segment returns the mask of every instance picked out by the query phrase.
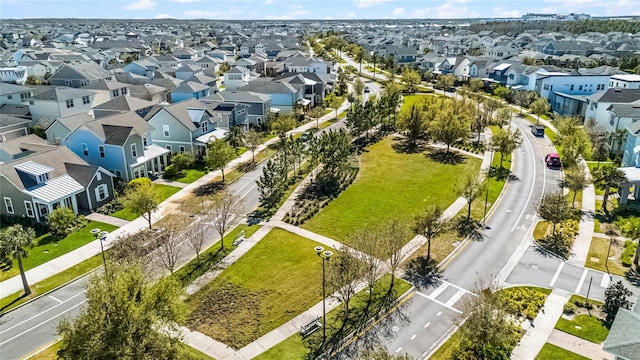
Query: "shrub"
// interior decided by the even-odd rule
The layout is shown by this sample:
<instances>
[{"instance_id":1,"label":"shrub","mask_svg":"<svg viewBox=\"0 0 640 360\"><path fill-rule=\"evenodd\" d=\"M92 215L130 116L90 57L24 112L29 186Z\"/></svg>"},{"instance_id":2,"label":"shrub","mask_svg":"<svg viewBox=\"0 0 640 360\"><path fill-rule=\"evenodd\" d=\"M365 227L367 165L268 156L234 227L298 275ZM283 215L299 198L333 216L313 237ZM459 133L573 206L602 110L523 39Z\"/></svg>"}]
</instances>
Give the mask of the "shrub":
<instances>
[{"instance_id":1,"label":"shrub","mask_svg":"<svg viewBox=\"0 0 640 360\"><path fill-rule=\"evenodd\" d=\"M65 207L60 207L52 211L48 219L48 223L52 232L54 235L63 237L74 231L75 226L76 222L76 215L73 210Z\"/></svg>"},{"instance_id":2,"label":"shrub","mask_svg":"<svg viewBox=\"0 0 640 360\"><path fill-rule=\"evenodd\" d=\"M523 316L529 319L534 319L537 315L538 311L542 308L546 299L546 295L537 289L533 288L511 288L500 291L500 295L502 300L505 304L507 308L511 313Z\"/></svg>"},{"instance_id":3,"label":"shrub","mask_svg":"<svg viewBox=\"0 0 640 360\"><path fill-rule=\"evenodd\" d=\"M627 240L624 245L624 250L621 256L621 262L623 266L627 267L631 267L633 258L636 250L637 244L630 240Z\"/></svg>"},{"instance_id":4,"label":"shrub","mask_svg":"<svg viewBox=\"0 0 640 360\"><path fill-rule=\"evenodd\" d=\"M166 178L174 178L179 177L179 173L180 173L179 169L173 164L171 164L166 167L164 171L164 174Z\"/></svg>"},{"instance_id":5,"label":"shrub","mask_svg":"<svg viewBox=\"0 0 640 360\"><path fill-rule=\"evenodd\" d=\"M563 313L568 314L574 314L576 309L576 307L575 305L571 303L566 303L568 304L565 304L563 309Z\"/></svg>"}]
</instances>

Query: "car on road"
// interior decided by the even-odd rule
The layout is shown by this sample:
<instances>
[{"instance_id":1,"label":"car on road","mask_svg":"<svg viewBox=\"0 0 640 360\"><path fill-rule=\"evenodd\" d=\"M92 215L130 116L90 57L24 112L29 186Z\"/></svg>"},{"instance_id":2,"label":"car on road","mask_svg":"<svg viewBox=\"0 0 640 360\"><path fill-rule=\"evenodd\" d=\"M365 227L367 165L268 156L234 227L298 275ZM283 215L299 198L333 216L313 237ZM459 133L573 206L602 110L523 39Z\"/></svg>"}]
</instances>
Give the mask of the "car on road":
<instances>
[{"instance_id":1,"label":"car on road","mask_svg":"<svg viewBox=\"0 0 640 360\"><path fill-rule=\"evenodd\" d=\"M531 131L534 136L539 137L544 137L545 133L545 127L542 125L535 125L531 127Z\"/></svg>"},{"instance_id":2,"label":"car on road","mask_svg":"<svg viewBox=\"0 0 640 360\"><path fill-rule=\"evenodd\" d=\"M551 168L560 168L561 166L561 160L559 154L555 153L550 153L546 155L545 160L547 166Z\"/></svg>"},{"instance_id":3,"label":"car on road","mask_svg":"<svg viewBox=\"0 0 640 360\"><path fill-rule=\"evenodd\" d=\"M311 138L312 134L308 132L306 132L302 134L300 138L303 142L305 142L309 140Z\"/></svg>"},{"instance_id":4,"label":"car on road","mask_svg":"<svg viewBox=\"0 0 640 360\"><path fill-rule=\"evenodd\" d=\"M368 87L365 87L364 89L364 93L370 93L371 91L372 90Z\"/></svg>"}]
</instances>

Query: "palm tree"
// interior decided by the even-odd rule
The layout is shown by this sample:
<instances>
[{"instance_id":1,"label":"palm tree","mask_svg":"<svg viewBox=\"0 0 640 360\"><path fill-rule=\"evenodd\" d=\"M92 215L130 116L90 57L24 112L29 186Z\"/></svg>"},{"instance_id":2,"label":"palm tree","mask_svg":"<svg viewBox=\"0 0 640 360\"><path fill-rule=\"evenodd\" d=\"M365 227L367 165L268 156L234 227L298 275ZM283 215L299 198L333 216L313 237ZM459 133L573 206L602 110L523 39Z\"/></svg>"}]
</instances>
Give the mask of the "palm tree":
<instances>
[{"instance_id":1,"label":"palm tree","mask_svg":"<svg viewBox=\"0 0 640 360\"><path fill-rule=\"evenodd\" d=\"M361 75L362 71L361 72L362 66L362 61L365 59L366 55L365 50L362 48L360 48L356 51L355 56L355 60L359 62L359 75Z\"/></svg>"},{"instance_id":2,"label":"palm tree","mask_svg":"<svg viewBox=\"0 0 640 360\"><path fill-rule=\"evenodd\" d=\"M611 144L611 147L612 151L615 147L615 154L617 155L621 154L622 150L621 148L622 146L625 142L627 137L627 132L625 129L621 129L609 134L609 140Z\"/></svg>"},{"instance_id":3,"label":"palm tree","mask_svg":"<svg viewBox=\"0 0 640 360\"><path fill-rule=\"evenodd\" d=\"M594 173L594 184L599 185L604 188L602 210L607 211L607 207L608 199L610 192L611 188L617 189L620 185L621 182L625 180L625 176L624 173L615 167L611 166L605 166L595 170Z\"/></svg>"},{"instance_id":4,"label":"palm tree","mask_svg":"<svg viewBox=\"0 0 640 360\"><path fill-rule=\"evenodd\" d=\"M23 228L21 224L17 224L9 227L0 232L0 247L3 253L15 259L18 263L20 273L24 288L25 296L31 294L31 290L27 281L22 262L22 259L27 257L28 253L28 249L34 245L35 231L31 228Z\"/></svg>"}]
</instances>

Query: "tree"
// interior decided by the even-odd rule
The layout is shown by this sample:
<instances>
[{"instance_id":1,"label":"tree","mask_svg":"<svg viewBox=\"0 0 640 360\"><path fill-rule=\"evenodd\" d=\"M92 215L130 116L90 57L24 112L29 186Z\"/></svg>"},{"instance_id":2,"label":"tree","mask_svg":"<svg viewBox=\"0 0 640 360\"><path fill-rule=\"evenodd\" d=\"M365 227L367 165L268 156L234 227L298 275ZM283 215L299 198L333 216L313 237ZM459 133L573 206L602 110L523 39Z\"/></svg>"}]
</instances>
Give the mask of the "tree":
<instances>
[{"instance_id":1,"label":"tree","mask_svg":"<svg viewBox=\"0 0 640 360\"><path fill-rule=\"evenodd\" d=\"M366 54L365 50L361 47L358 47L354 54L355 58L355 62L356 60L359 64L359 73L361 76L362 70L362 61L365 60Z\"/></svg>"},{"instance_id":2,"label":"tree","mask_svg":"<svg viewBox=\"0 0 640 360\"><path fill-rule=\"evenodd\" d=\"M480 91L483 87L484 89L484 83L481 79L477 78L471 78L469 82L469 86L472 92L476 93Z\"/></svg>"},{"instance_id":3,"label":"tree","mask_svg":"<svg viewBox=\"0 0 640 360\"><path fill-rule=\"evenodd\" d=\"M452 359L477 359L506 360L510 359L512 351L520 339L519 326L513 321L513 316L509 311L505 302L501 299L498 294L490 289L485 289L483 285L474 291L476 296L468 296L463 305L463 314L459 321L460 325L459 330L461 340L457 349L453 351Z\"/></svg>"},{"instance_id":4,"label":"tree","mask_svg":"<svg viewBox=\"0 0 640 360\"><path fill-rule=\"evenodd\" d=\"M353 88L354 90L355 95L356 93L355 99L360 99L363 93L365 86L361 79L362 78L356 78Z\"/></svg>"},{"instance_id":5,"label":"tree","mask_svg":"<svg viewBox=\"0 0 640 360\"><path fill-rule=\"evenodd\" d=\"M186 152L184 153L178 153L171 156L171 164L174 168L174 170L178 175L182 175L183 170L190 168L194 164L194 159L193 154Z\"/></svg>"},{"instance_id":6,"label":"tree","mask_svg":"<svg viewBox=\"0 0 640 360\"><path fill-rule=\"evenodd\" d=\"M164 229L160 237L160 245L157 250L157 258L162 266L173 274L182 254L184 246L184 237L188 225L189 225L187 220L184 216L172 214L162 218L162 225Z\"/></svg>"},{"instance_id":7,"label":"tree","mask_svg":"<svg viewBox=\"0 0 640 360\"><path fill-rule=\"evenodd\" d=\"M606 213L607 210L608 198L610 194L611 189L617 190L622 182L626 179L624 173L620 170L612 166L604 166L600 168L594 170L593 178L594 184L598 185L604 189L602 208Z\"/></svg>"},{"instance_id":8,"label":"tree","mask_svg":"<svg viewBox=\"0 0 640 360\"><path fill-rule=\"evenodd\" d=\"M271 126L272 130L282 138L283 138L286 133L291 130L296 126L296 119L289 115L280 115L272 122Z\"/></svg>"},{"instance_id":9,"label":"tree","mask_svg":"<svg viewBox=\"0 0 640 360\"><path fill-rule=\"evenodd\" d=\"M422 115L422 111L413 104L409 112L403 112L400 117L399 126L400 129L407 131L412 144L415 146L417 140L423 137L427 133L428 127L427 123Z\"/></svg>"},{"instance_id":10,"label":"tree","mask_svg":"<svg viewBox=\"0 0 640 360\"><path fill-rule=\"evenodd\" d=\"M568 205L562 193L557 191L556 193L546 194L544 196L538 210L539 215L545 220L552 223L552 235L556 235L556 225L566 220L569 212Z\"/></svg>"},{"instance_id":11,"label":"tree","mask_svg":"<svg viewBox=\"0 0 640 360\"><path fill-rule=\"evenodd\" d=\"M633 294L621 283L623 282L619 281L611 284L605 291L605 302L603 306L603 310L606 314L606 322L610 325L612 324L620 308L623 308L628 310L631 309L631 302L627 299Z\"/></svg>"},{"instance_id":12,"label":"tree","mask_svg":"<svg viewBox=\"0 0 640 360\"><path fill-rule=\"evenodd\" d=\"M220 249L224 249L224 235L230 222L234 217L243 213L244 211L244 202L239 196L227 190L224 190L209 197L205 203L207 213L213 217L213 225L221 238L220 240L221 244Z\"/></svg>"},{"instance_id":13,"label":"tree","mask_svg":"<svg viewBox=\"0 0 640 360\"><path fill-rule=\"evenodd\" d=\"M40 83L41 81L33 75L29 75L26 80L25 83L26 86L31 86L40 85Z\"/></svg>"},{"instance_id":14,"label":"tree","mask_svg":"<svg viewBox=\"0 0 640 360\"><path fill-rule=\"evenodd\" d=\"M495 120L499 125L501 129L504 125L504 122L510 120L511 116L511 109L508 107L500 107L502 108L498 108L496 112L494 118Z\"/></svg>"},{"instance_id":15,"label":"tree","mask_svg":"<svg viewBox=\"0 0 640 360\"><path fill-rule=\"evenodd\" d=\"M421 82L421 77L418 71L411 69L405 65L402 70L401 77L402 75L402 81L406 84L408 93L413 93L416 89L417 85Z\"/></svg>"},{"instance_id":16,"label":"tree","mask_svg":"<svg viewBox=\"0 0 640 360\"><path fill-rule=\"evenodd\" d=\"M483 192L485 184L479 177L478 175L471 171L468 171L463 177L462 181L455 185L455 190L460 196L464 198L467 203L467 220L471 219L471 208L472 204Z\"/></svg>"},{"instance_id":17,"label":"tree","mask_svg":"<svg viewBox=\"0 0 640 360\"><path fill-rule=\"evenodd\" d=\"M390 354L386 348L381 346L379 346L373 349L365 349L362 353L358 355L357 360L412 360L411 356L405 353L405 354L398 355Z\"/></svg>"},{"instance_id":18,"label":"tree","mask_svg":"<svg viewBox=\"0 0 640 360\"><path fill-rule=\"evenodd\" d=\"M581 191L588 186L591 182L588 176L588 174L582 166L578 165L565 171L565 183L569 190L573 191L572 208L576 207L575 206L575 201L577 193Z\"/></svg>"},{"instance_id":19,"label":"tree","mask_svg":"<svg viewBox=\"0 0 640 360\"><path fill-rule=\"evenodd\" d=\"M244 142L244 137L243 130L241 126L231 126L229 130L229 133L227 139L228 143L236 149L240 147Z\"/></svg>"},{"instance_id":20,"label":"tree","mask_svg":"<svg viewBox=\"0 0 640 360\"><path fill-rule=\"evenodd\" d=\"M413 230L416 234L424 236L427 242L427 259L430 259L431 245L432 240L442 232L447 227L447 220L442 218L443 212L441 208L437 205L433 205L428 207L422 214L416 216Z\"/></svg>"},{"instance_id":21,"label":"tree","mask_svg":"<svg viewBox=\"0 0 640 360\"><path fill-rule=\"evenodd\" d=\"M31 290L27 281L23 265L22 260L28 256L28 249L34 246L35 242L35 232L33 228L24 228L19 224L15 224L0 231L0 252L6 256L12 258L17 261L24 290L24 295L26 296L31 294Z\"/></svg>"},{"instance_id":22,"label":"tree","mask_svg":"<svg viewBox=\"0 0 640 360\"><path fill-rule=\"evenodd\" d=\"M376 236L375 237L375 232L369 228L365 227L354 234L353 238L355 248L356 248L363 252L360 259L363 263L363 267L362 274L367 285L369 298L368 299L369 305L373 300L374 288L377 281L380 269L383 263L379 256L380 250L379 241L383 240Z\"/></svg>"},{"instance_id":23,"label":"tree","mask_svg":"<svg viewBox=\"0 0 640 360\"><path fill-rule=\"evenodd\" d=\"M225 62L221 64L219 68L219 74L224 74L222 73L226 72L232 68L228 62Z\"/></svg>"},{"instance_id":24,"label":"tree","mask_svg":"<svg viewBox=\"0 0 640 360\"><path fill-rule=\"evenodd\" d=\"M357 281L362 275L364 271L364 267L362 261L357 257L357 253L352 249L348 247L342 247L337 255L331 262L331 266L329 268L328 281L331 286L336 289L337 298L344 304L343 324L346 324L346 320L349 319L350 301L357 292Z\"/></svg>"},{"instance_id":25,"label":"tree","mask_svg":"<svg viewBox=\"0 0 640 360\"><path fill-rule=\"evenodd\" d=\"M254 129L250 129L244 136L244 143L247 148L251 151L252 155L252 162L255 162L255 151L258 147L258 146L264 142L264 138L262 134Z\"/></svg>"},{"instance_id":26,"label":"tree","mask_svg":"<svg viewBox=\"0 0 640 360\"><path fill-rule=\"evenodd\" d=\"M69 234L75 230L76 219L76 215L72 209L65 207L58 207L52 211L47 220L47 222L53 234L60 237L63 237Z\"/></svg>"},{"instance_id":27,"label":"tree","mask_svg":"<svg viewBox=\"0 0 640 360\"><path fill-rule=\"evenodd\" d=\"M443 96L445 93L445 91L453 86L455 82L455 79L453 75L440 75L438 78L438 84L441 88L442 86Z\"/></svg>"},{"instance_id":28,"label":"tree","mask_svg":"<svg viewBox=\"0 0 640 360\"><path fill-rule=\"evenodd\" d=\"M57 355L64 359L180 359L179 349L180 341L178 324L185 320L186 308L182 300L183 290L173 277L162 278L156 282L151 282L140 266L119 266L110 271L109 277L95 273L90 277L86 289L87 303L75 318L63 318L58 325L57 330L61 337L61 349Z\"/></svg>"},{"instance_id":29,"label":"tree","mask_svg":"<svg viewBox=\"0 0 640 360\"><path fill-rule=\"evenodd\" d=\"M379 238L379 243L381 247L380 254L386 258L388 258L387 263L389 264L391 275L391 279L388 291L390 294L395 284L396 271L408 254L404 249L404 246L411 237L411 231L408 224L396 218L385 223L377 229L376 234Z\"/></svg>"},{"instance_id":30,"label":"tree","mask_svg":"<svg viewBox=\"0 0 640 360\"><path fill-rule=\"evenodd\" d=\"M287 183L287 169L284 157L280 155L275 155L272 160L271 158L263 169L263 173L256 182L259 194L260 203L263 208L271 209L275 207L283 196Z\"/></svg>"},{"instance_id":31,"label":"tree","mask_svg":"<svg viewBox=\"0 0 640 360\"><path fill-rule=\"evenodd\" d=\"M159 203L158 198L159 196L155 187L153 187L150 179L146 178L139 178L131 181L128 186L123 199L123 205L135 213L140 214L148 221L149 229L152 229L152 214L157 208Z\"/></svg>"},{"instance_id":32,"label":"tree","mask_svg":"<svg viewBox=\"0 0 640 360\"><path fill-rule=\"evenodd\" d=\"M470 113L468 108L463 106L459 101L453 100L455 101L446 101L443 106L437 114L433 125L431 133L434 140L442 142L447 145L447 153L450 149L450 146L460 139L465 139L469 136L470 130Z\"/></svg>"},{"instance_id":33,"label":"tree","mask_svg":"<svg viewBox=\"0 0 640 360\"><path fill-rule=\"evenodd\" d=\"M549 104L545 98L538 98L538 99L532 102L530 106L531 110L537 117L536 121L536 125L540 124L539 123L540 115L544 114L550 110L550 108Z\"/></svg>"},{"instance_id":34,"label":"tree","mask_svg":"<svg viewBox=\"0 0 640 360\"><path fill-rule=\"evenodd\" d=\"M185 230L185 234L187 237L187 244L191 250L195 253L198 266L200 263L200 255L204 249L207 239L205 229L206 231L207 226L204 221L196 220L191 224L187 226Z\"/></svg>"},{"instance_id":35,"label":"tree","mask_svg":"<svg viewBox=\"0 0 640 360\"><path fill-rule=\"evenodd\" d=\"M316 128L319 128L319 118L325 115L325 110L320 106L316 106L309 111L308 116L311 118L316 120Z\"/></svg>"},{"instance_id":36,"label":"tree","mask_svg":"<svg viewBox=\"0 0 640 360\"><path fill-rule=\"evenodd\" d=\"M510 94L510 90L504 86L497 86L493 91L493 93L494 95L499 97L500 98L506 100Z\"/></svg>"},{"instance_id":37,"label":"tree","mask_svg":"<svg viewBox=\"0 0 640 360\"><path fill-rule=\"evenodd\" d=\"M328 103L329 107L334 109L335 111L335 118L337 121L338 117L338 110L343 101L342 99L336 96L332 96L329 100Z\"/></svg>"},{"instance_id":38,"label":"tree","mask_svg":"<svg viewBox=\"0 0 640 360\"><path fill-rule=\"evenodd\" d=\"M622 224L621 227L622 232L628 237L632 239L638 243L635 252L633 262L635 264L637 273L640 273L640 217L633 217L625 220Z\"/></svg>"},{"instance_id":39,"label":"tree","mask_svg":"<svg viewBox=\"0 0 640 360\"><path fill-rule=\"evenodd\" d=\"M578 119L569 117L564 117L557 119L558 141L562 146L561 151L564 165L571 167L577 165L578 162L581 156L584 158L590 158L592 149L591 138Z\"/></svg>"},{"instance_id":40,"label":"tree","mask_svg":"<svg viewBox=\"0 0 640 360\"><path fill-rule=\"evenodd\" d=\"M493 135L489 143L489 147L494 151L500 153L500 169L502 169L503 160L505 155L509 155L519 147L521 146L522 142L522 135L518 128L514 131L508 131L501 129L498 133Z\"/></svg>"},{"instance_id":41,"label":"tree","mask_svg":"<svg viewBox=\"0 0 640 360\"><path fill-rule=\"evenodd\" d=\"M205 161L208 166L213 169L219 169L222 174L222 182L225 182L225 174L224 170L228 163L236 157L236 151L229 143L222 139L218 139L208 145L207 153L204 158Z\"/></svg>"}]
</instances>

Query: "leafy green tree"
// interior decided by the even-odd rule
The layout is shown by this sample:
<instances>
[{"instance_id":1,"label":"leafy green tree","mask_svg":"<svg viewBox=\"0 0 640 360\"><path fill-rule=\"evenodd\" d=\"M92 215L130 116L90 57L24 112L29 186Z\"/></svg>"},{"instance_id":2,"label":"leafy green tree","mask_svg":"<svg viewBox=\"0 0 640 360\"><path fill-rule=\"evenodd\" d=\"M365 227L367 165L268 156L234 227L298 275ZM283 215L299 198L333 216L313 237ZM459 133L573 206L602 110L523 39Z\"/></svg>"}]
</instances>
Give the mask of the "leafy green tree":
<instances>
[{"instance_id":1,"label":"leafy green tree","mask_svg":"<svg viewBox=\"0 0 640 360\"><path fill-rule=\"evenodd\" d=\"M628 310L631 309L631 302L629 301L629 297L632 296L632 292L627 289L622 283L623 282L619 281L611 284L605 291L605 301L603 309L606 315L606 321L609 325L612 324L620 308L623 308Z\"/></svg>"},{"instance_id":2,"label":"leafy green tree","mask_svg":"<svg viewBox=\"0 0 640 360\"><path fill-rule=\"evenodd\" d=\"M472 203L484 192L485 183L480 179L478 175L471 171L464 174L461 182L459 182L455 185L455 189L458 194L466 200L467 204L467 220L471 219L471 211Z\"/></svg>"},{"instance_id":3,"label":"leafy green tree","mask_svg":"<svg viewBox=\"0 0 640 360\"><path fill-rule=\"evenodd\" d=\"M573 191L572 207L575 207L575 200L578 192L580 192L590 184L591 182L585 169L581 166L576 166L569 169L565 172L565 183L569 190Z\"/></svg>"},{"instance_id":4,"label":"leafy green tree","mask_svg":"<svg viewBox=\"0 0 640 360\"><path fill-rule=\"evenodd\" d=\"M360 99L362 96L365 86L361 79L360 78L356 78L354 82L354 87L353 85L355 95L354 99Z\"/></svg>"},{"instance_id":5,"label":"leafy green tree","mask_svg":"<svg viewBox=\"0 0 640 360\"><path fill-rule=\"evenodd\" d=\"M17 261L24 290L24 295L26 296L32 294L27 280L22 262L22 260L28 256L28 249L34 246L35 242L35 232L33 228L24 228L19 224L15 224L0 231L0 252L6 256L12 258Z\"/></svg>"},{"instance_id":6,"label":"leafy green tree","mask_svg":"<svg viewBox=\"0 0 640 360\"><path fill-rule=\"evenodd\" d=\"M511 118L511 109L508 107L500 107L502 108L498 108L495 114L494 118L496 122L501 128L505 125L502 125Z\"/></svg>"},{"instance_id":7,"label":"leafy green tree","mask_svg":"<svg viewBox=\"0 0 640 360\"><path fill-rule=\"evenodd\" d=\"M569 213L568 205L562 193L560 192L555 193L545 194L539 207L538 214L546 221L552 223L552 234L556 235L556 225L568 219Z\"/></svg>"},{"instance_id":8,"label":"leafy green tree","mask_svg":"<svg viewBox=\"0 0 640 360\"><path fill-rule=\"evenodd\" d=\"M277 155L270 159L263 169L263 173L256 182L259 194L260 194L260 201L262 208L271 209L275 207L283 196L287 183L287 170L283 155Z\"/></svg>"},{"instance_id":9,"label":"leafy green tree","mask_svg":"<svg viewBox=\"0 0 640 360\"><path fill-rule=\"evenodd\" d=\"M294 117L289 115L280 115L272 122L271 126L272 130L277 134L283 139L286 133L291 130L296 126L296 121Z\"/></svg>"},{"instance_id":10,"label":"leafy green tree","mask_svg":"<svg viewBox=\"0 0 640 360\"><path fill-rule=\"evenodd\" d=\"M359 64L359 73L361 76L362 70L362 62L365 60L366 56L366 52L362 47L358 47L358 49L354 52L355 62L356 60Z\"/></svg>"},{"instance_id":11,"label":"leafy green tree","mask_svg":"<svg viewBox=\"0 0 640 360\"><path fill-rule=\"evenodd\" d=\"M225 62L221 64L219 68L219 74L222 74L226 72L232 68L228 62Z\"/></svg>"},{"instance_id":12,"label":"leafy green tree","mask_svg":"<svg viewBox=\"0 0 640 360\"><path fill-rule=\"evenodd\" d=\"M507 99L510 94L510 90L507 88L503 86L498 86L493 90L493 94L496 96L497 96L502 99Z\"/></svg>"},{"instance_id":13,"label":"leafy green tree","mask_svg":"<svg viewBox=\"0 0 640 360\"><path fill-rule=\"evenodd\" d=\"M358 355L357 360L412 360L412 357L406 353L398 355L390 354L386 348L380 346L373 349L365 349Z\"/></svg>"},{"instance_id":14,"label":"leafy green tree","mask_svg":"<svg viewBox=\"0 0 640 360\"><path fill-rule=\"evenodd\" d=\"M231 220L235 217L243 214L245 210L244 202L240 196L228 190L223 190L213 195L209 196L205 202L205 211L214 219L213 224L220 237L220 249L224 249L224 236Z\"/></svg>"},{"instance_id":15,"label":"leafy green tree","mask_svg":"<svg viewBox=\"0 0 640 360\"><path fill-rule=\"evenodd\" d=\"M194 159L193 154L188 152L183 153L178 153L171 156L171 163L174 167L174 171L180 176L184 170L189 169L194 163Z\"/></svg>"},{"instance_id":16,"label":"leafy green tree","mask_svg":"<svg viewBox=\"0 0 640 360\"><path fill-rule=\"evenodd\" d=\"M325 110L320 106L316 106L309 111L308 116L311 118L316 120L316 128L319 128L319 118L320 118L325 115Z\"/></svg>"},{"instance_id":17,"label":"leafy green tree","mask_svg":"<svg viewBox=\"0 0 640 360\"><path fill-rule=\"evenodd\" d=\"M450 146L460 139L465 139L469 136L470 130L470 113L468 107L461 106L459 101L454 100L445 102L444 105L437 114L431 130L431 135L434 140L439 141L447 145L447 153L450 149Z\"/></svg>"},{"instance_id":18,"label":"leafy green tree","mask_svg":"<svg viewBox=\"0 0 640 360\"><path fill-rule=\"evenodd\" d=\"M413 93L416 89L417 85L421 82L421 77L418 71L411 69L405 65L401 71L402 81L406 84L408 93Z\"/></svg>"},{"instance_id":19,"label":"leafy green tree","mask_svg":"<svg viewBox=\"0 0 640 360\"><path fill-rule=\"evenodd\" d=\"M344 247L339 252L331 261L331 266L329 266L328 278L328 282L333 288L338 289L335 296L341 301L344 306L343 317L343 324L346 324L350 314L350 306L352 298L357 294L357 282L363 275L365 270L364 263L358 257L357 253L352 248Z\"/></svg>"},{"instance_id":20,"label":"leafy green tree","mask_svg":"<svg viewBox=\"0 0 640 360\"><path fill-rule=\"evenodd\" d=\"M537 100L533 101L530 105L531 110L537 117L536 121L536 125L540 124L539 123L540 115L544 114L550 110L550 106L546 98L538 98Z\"/></svg>"},{"instance_id":21,"label":"leafy green tree","mask_svg":"<svg viewBox=\"0 0 640 360\"><path fill-rule=\"evenodd\" d=\"M218 139L208 145L207 153L204 158L205 161L208 166L213 169L219 169L222 174L222 181L225 182L225 174L224 169L228 164L232 160L237 156L235 150L229 143L222 139Z\"/></svg>"},{"instance_id":22,"label":"leafy green tree","mask_svg":"<svg viewBox=\"0 0 640 360\"><path fill-rule=\"evenodd\" d=\"M637 243L633 261L636 267L636 272L640 273L640 217L632 217L624 220L620 226L623 233Z\"/></svg>"},{"instance_id":23,"label":"leafy green tree","mask_svg":"<svg viewBox=\"0 0 640 360\"><path fill-rule=\"evenodd\" d=\"M416 234L424 236L427 242L427 259L430 259L431 245L432 240L442 232L447 227L447 220L442 218L443 212L441 208L437 205L433 205L426 208L426 209L423 213L416 216L413 229Z\"/></svg>"},{"instance_id":24,"label":"leafy green tree","mask_svg":"<svg viewBox=\"0 0 640 360\"><path fill-rule=\"evenodd\" d=\"M148 221L149 229L152 229L152 214L157 208L159 203L158 199L159 195L155 187L153 187L150 179L146 178L139 178L131 181L128 186L123 199L123 205L128 208L133 212L137 214L141 214Z\"/></svg>"},{"instance_id":25,"label":"leafy green tree","mask_svg":"<svg viewBox=\"0 0 640 360\"><path fill-rule=\"evenodd\" d=\"M500 153L500 170L502 167L504 156L507 156L521 146L522 142L522 136L521 132L517 128L514 132L501 129L498 133L493 135L489 143L489 147L494 151Z\"/></svg>"},{"instance_id":26,"label":"leafy green tree","mask_svg":"<svg viewBox=\"0 0 640 360\"><path fill-rule=\"evenodd\" d=\"M178 359L182 357L179 352L180 342L178 323L185 321L186 308L182 300L183 292L175 277L168 277L152 282L143 272L141 266L110 267L109 277L96 274L90 277L86 290L87 303L76 318L63 318L58 325L58 332L61 337L61 349L57 355L64 359Z\"/></svg>"},{"instance_id":27,"label":"leafy green tree","mask_svg":"<svg viewBox=\"0 0 640 360\"><path fill-rule=\"evenodd\" d=\"M483 87L484 89L484 83L481 79L475 78L471 78L469 82L469 86L472 92L476 93L479 92Z\"/></svg>"},{"instance_id":28,"label":"leafy green tree","mask_svg":"<svg viewBox=\"0 0 640 360\"><path fill-rule=\"evenodd\" d=\"M592 148L591 139L585 128L581 125L579 120L575 118L564 117L557 119L558 141L562 146L561 151L561 155L565 166L570 167L577 165L580 157L590 159Z\"/></svg>"},{"instance_id":29,"label":"leafy green tree","mask_svg":"<svg viewBox=\"0 0 640 360\"><path fill-rule=\"evenodd\" d=\"M398 125L399 128L408 132L409 138L414 147L415 147L417 140L424 137L427 133L428 129L428 124L425 119L420 108L419 108L414 105L412 105L411 109L407 112L402 113Z\"/></svg>"},{"instance_id":30,"label":"leafy green tree","mask_svg":"<svg viewBox=\"0 0 640 360\"><path fill-rule=\"evenodd\" d=\"M244 136L244 143L247 148L251 151L252 155L252 162L255 162L255 151L258 147L258 146L264 142L264 138L262 134L254 129L250 129Z\"/></svg>"},{"instance_id":31,"label":"leafy green tree","mask_svg":"<svg viewBox=\"0 0 640 360\"><path fill-rule=\"evenodd\" d=\"M72 209L64 207L59 207L52 211L47 220L47 222L53 234L60 237L64 237L74 231L76 222L76 215Z\"/></svg>"},{"instance_id":32,"label":"leafy green tree","mask_svg":"<svg viewBox=\"0 0 640 360\"><path fill-rule=\"evenodd\" d=\"M594 184L604 188L602 210L606 212L607 210L608 199L610 194L611 189L617 190L625 179L624 173L615 167L611 166L604 166L597 169L596 168L593 174L593 178Z\"/></svg>"},{"instance_id":33,"label":"leafy green tree","mask_svg":"<svg viewBox=\"0 0 640 360\"><path fill-rule=\"evenodd\" d=\"M228 143L236 149L237 149L243 145L244 137L244 135L243 130L241 126L232 126L229 131L229 133L227 139Z\"/></svg>"},{"instance_id":34,"label":"leafy green tree","mask_svg":"<svg viewBox=\"0 0 640 360\"><path fill-rule=\"evenodd\" d=\"M445 91L449 88L453 86L455 82L455 79L453 75L440 75L438 78L438 84L442 89L444 95Z\"/></svg>"},{"instance_id":35,"label":"leafy green tree","mask_svg":"<svg viewBox=\"0 0 640 360\"><path fill-rule=\"evenodd\" d=\"M342 105L343 100L340 98L336 96L333 96L329 99L328 104L329 107L334 109L335 111L335 119L338 119L338 112L340 105Z\"/></svg>"}]
</instances>

